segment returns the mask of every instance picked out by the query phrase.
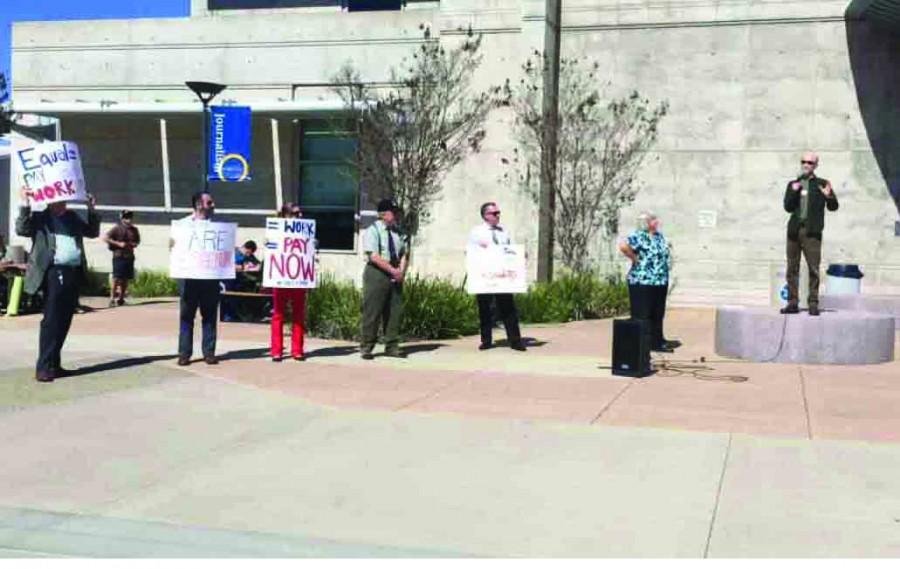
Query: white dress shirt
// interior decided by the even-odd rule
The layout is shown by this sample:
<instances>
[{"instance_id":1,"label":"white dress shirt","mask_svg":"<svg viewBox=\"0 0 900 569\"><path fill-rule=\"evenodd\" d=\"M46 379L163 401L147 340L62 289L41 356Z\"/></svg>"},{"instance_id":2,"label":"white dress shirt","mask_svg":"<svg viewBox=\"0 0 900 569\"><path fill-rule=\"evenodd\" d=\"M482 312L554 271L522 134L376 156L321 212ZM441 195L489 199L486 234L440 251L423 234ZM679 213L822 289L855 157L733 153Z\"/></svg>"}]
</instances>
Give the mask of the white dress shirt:
<instances>
[{"instance_id":1,"label":"white dress shirt","mask_svg":"<svg viewBox=\"0 0 900 569\"><path fill-rule=\"evenodd\" d=\"M511 245L512 241L511 236L502 225L492 226L485 222L473 228L470 233L468 242L469 246L480 246L484 244L491 246Z\"/></svg>"}]
</instances>

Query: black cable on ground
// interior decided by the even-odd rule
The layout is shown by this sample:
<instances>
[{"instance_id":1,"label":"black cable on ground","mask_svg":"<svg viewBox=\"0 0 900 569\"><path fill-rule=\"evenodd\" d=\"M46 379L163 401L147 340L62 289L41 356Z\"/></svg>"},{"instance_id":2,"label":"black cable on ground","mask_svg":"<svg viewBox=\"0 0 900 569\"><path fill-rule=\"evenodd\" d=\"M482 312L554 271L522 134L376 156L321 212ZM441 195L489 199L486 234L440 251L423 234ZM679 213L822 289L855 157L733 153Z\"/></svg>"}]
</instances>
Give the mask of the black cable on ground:
<instances>
[{"instance_id":1,"label":"black cable on ground","mask_svg":"<svg viewBox=\"0 0 900 569\"><path fill-rule=\"evenodd\" d=\"M661 377L676 377L689 376L699 380L708 381L723 381L735 383L740 383L750 381L748 376L733 374L714 374L708 372L714 372L715 368L705 365L697 365L696 360L689 363L672 361L663 358L662 360L653 360L652 364L654 368ZM720 363L739 363L735 362L723 361ZM700 358L700 362L706 362L705 358Z\"/></svg>"}]
</instances>

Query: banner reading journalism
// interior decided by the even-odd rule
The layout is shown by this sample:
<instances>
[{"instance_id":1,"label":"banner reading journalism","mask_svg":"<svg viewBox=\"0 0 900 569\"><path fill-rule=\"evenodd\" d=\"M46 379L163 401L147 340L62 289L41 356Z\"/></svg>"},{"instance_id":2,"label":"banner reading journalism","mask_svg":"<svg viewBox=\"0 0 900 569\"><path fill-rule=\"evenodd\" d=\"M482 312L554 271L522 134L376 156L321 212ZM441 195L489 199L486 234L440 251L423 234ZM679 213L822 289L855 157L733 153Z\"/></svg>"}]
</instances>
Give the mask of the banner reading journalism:
<instances>
[{"instance_id":1,"label":"banner reading journalism","mask_svg":"<svg viewBox=\"0 0 900 569\"><path fill-rule=\"evenodd\" d=\"M26 187L32 191L31 203L37 205L42 205L65 201L85 201L87 192L81 162L81 157L77 144L70 142L47 142L34 146L18 149L14 152L13 167L17 187Z\"/></svg>"},{"instance_id":2,"label":"banner reading journalism","mask_svg":"<svg viewBox=\"0 0 900 569\"><path fill-rule=\"evenodd\" d=\"M227 280L235 278L235 266L234 262L237 224L231 223L214 222L206 220L183 219L171 222L170 277L177 279Z\"/></svg>"},{"instance_id":3,"label":"banner reading journalism","mask_svg":"<svg viewBox=\"0 0 900 569\"><path fill-rule=\"evenodd\" d=\"M316 288L316 267L315 263L316 251L316 221L309 219L296 219L266 218L266 244L264 266L263 286L279 288Z\"/></svg>"},{"instance_id":4,"label":"banner reading journalism","mask_svg":"<svg viewBox=\"0 0 900 569\"><path fill-rule=\"evenodd\" d=\"M250 107L212 106L210 110L210 130L208 138L208 177L209 181L242 182L251 179L250 173L252 116Z\"/></svg>"},{"instance_id":5,"label":"banner reading journalism","mask_svg":"<svg viewBox=\"0 0 900 569\"><path fill-rule=\"evenodd\" d=\"M503 245L483 248L476 246L468 247L466 256L467 274L467 291L471 294L485 294L522 293L527 292L527 277L524 247L519 245Z\"/></svg>"}]
</instances>

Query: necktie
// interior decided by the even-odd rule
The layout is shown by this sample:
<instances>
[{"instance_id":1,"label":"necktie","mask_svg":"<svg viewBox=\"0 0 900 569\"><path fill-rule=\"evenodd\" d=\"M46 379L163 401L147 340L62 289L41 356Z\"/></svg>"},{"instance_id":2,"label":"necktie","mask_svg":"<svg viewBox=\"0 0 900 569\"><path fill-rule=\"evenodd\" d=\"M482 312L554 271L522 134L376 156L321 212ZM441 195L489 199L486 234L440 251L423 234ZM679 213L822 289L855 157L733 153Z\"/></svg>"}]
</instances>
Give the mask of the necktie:
<instances>
[{"instance_id":1,"label":"necktie","mask_svg":"<svg viewBox=\"0 0 900 569\"><path fill-rule=\"evenodd\" d=\"M497 236L497 232L502 230L497 226L491 226L492 236L493 243L496 245L500 244Z\"/></svg>"},{"instance_id":2,"label":"necktie","mask_svg":"<svg viewBox=\"0 0 900 569\"><path fill-rule=\"evenodd\" d=\"M388 248L390 260L390 265L394 266L398 265L398 258L395 244L392 235L392 233L389 228L387 231L388 239Z\"/></svg>"}]
</instances>

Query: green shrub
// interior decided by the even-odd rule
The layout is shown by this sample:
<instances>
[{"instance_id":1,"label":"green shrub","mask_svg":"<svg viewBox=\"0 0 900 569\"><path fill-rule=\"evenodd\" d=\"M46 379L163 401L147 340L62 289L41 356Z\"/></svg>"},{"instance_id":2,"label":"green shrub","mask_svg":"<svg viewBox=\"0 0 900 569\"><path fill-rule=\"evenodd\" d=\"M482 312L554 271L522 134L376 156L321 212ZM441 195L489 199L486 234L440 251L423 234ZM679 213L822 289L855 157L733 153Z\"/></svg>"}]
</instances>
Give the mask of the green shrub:
<instances>
[{"instance_id":1,"label":"green shrub","mask_svg":"<svg viewBox=\"0 0 900 569\"><path fill-rule=\"evenodd\" d=\"M536 283L531 286L527 294L517 296L516 300L521 320L527 323L563 322L597 318L607 318L627 312L629 306L627 286L620 278L600 278L591 274L563 274L550 283Z\"/></svg>"},{"instance_id":2,"label":"green shrub","mask_svg":"<svg viewBox=\"0 0 900 569\"><path fill-rule=\"evenodd\" d=\"M110 292L110 285L109 281L110 273L98 271L91 267L86 270L84 281L80 284L80 296L109 296Z\"/></svg>"},{"instance_id":3,"label":"green shrub","mask_svg":"<svg viewBox=\"0 0 900 569\"><path fill-rule=\"evenodd\" d=\"M357 340L359 336L361 305L361 293L351 281L337 281L332 275L321 275L316 289L309 291L307 295L307 330L310 335L318 338L352 340Z\"/></svg>"},{"instance_id":4,"label":"green shrub","mask_svg":"<svg viewBox=\"0 0 900 569\"><path fill-rule=\"evenodd\" d=\"M405 337L430 340L456 338L477 333L479 329L479 323L477 307L473 296L468 294L464 288L445 279L425 278L411 275L406 281L404 287L404 308L401 329Z\"/></svg>"},{"instance_id":5,"label":"green shrub","mask_svg":"<svg viewBox=\"0 0 900 569\"><path fill-rule=\"evenodd\" d=\"M136 271L136 277L129 285L128 291L131 296L137 298L148 298L169 297L178 296L177 282L169 276L166 272L149 270Z\"/></svg>"}]
</instances>

